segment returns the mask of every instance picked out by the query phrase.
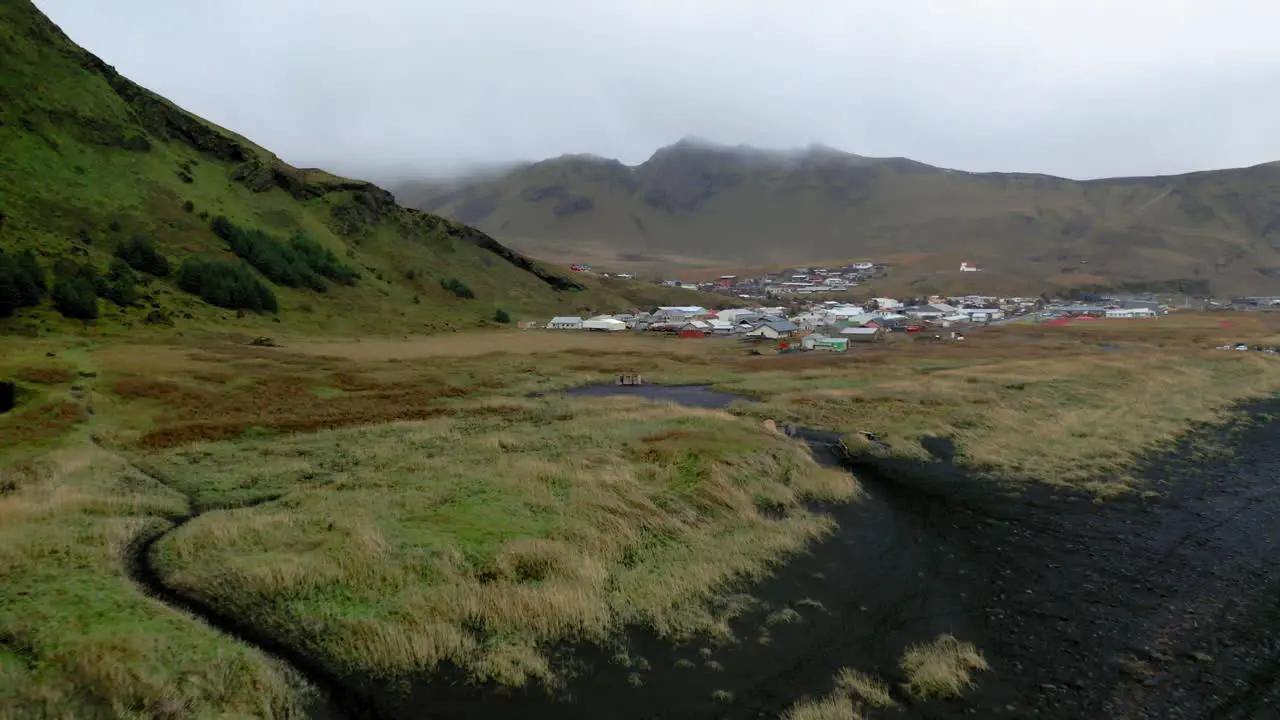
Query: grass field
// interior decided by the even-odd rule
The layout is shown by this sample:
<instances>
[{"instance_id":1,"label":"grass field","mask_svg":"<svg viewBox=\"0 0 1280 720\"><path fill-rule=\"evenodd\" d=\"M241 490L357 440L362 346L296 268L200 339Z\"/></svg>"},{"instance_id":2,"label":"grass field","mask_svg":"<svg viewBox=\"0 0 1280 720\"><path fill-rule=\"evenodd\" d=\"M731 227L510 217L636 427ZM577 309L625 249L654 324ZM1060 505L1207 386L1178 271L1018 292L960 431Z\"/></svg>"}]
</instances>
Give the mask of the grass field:
<instances>
[{"instance_id":1,"label":"grass field","mask_svg":"<svg viewBox=\"0 0 1280 720\"><path fill-rule=\"evenodd\" d=\"M835 528L811 500L857 501L852 476L821 468L800 446L761 427L765 418L845 431L871 429L903 456L919 456L918 438L930 433L954 438L961 462L993 478L1075 485L1104 494L1136 483L1126 475L1139 456L1172 441L1196 422L1222 420L1235 402L1280 388L1280 358L1207 349L1227 341L1274 342L1270 317L1249 314L1228 327L1208 316L1059 327L1013 326L972 333L962 345L901 340L840 355L751 355L737 342L512 331L404 339L278 338L282 348L257 348L220 336L156 337L136 342L0 339L0 377L18 381L21 406L0 418L0 565L10 592L0 594L0 705L34 715L66 706L82 717L290 716L307 700L302 682L278 664L141 593L126 571L130 547L180 518L195 517L156 544L156 566L167 584L254 624L338 673L389 679L420 676L446 660L471 676L511 684L559 682L546 651L561 640L609 643L625 624L646 624L668 638L704 634L727 639L733 606L724 596L731 580L755 577ZM621 371L642 372L651 383L705 383L758 396L722 412L622 399L573 400L529 395L607 379ZM830 701L839 712L889 697L874 678L851 674Z\"/></svg>"}]
</instances>

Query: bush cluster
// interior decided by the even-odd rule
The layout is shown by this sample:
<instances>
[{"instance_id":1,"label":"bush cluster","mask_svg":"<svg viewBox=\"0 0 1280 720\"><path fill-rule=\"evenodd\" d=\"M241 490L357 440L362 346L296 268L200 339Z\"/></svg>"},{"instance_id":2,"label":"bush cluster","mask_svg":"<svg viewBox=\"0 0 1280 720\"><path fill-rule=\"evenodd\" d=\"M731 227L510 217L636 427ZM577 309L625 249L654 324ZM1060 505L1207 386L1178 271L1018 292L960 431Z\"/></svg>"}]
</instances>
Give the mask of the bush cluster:
<instances>
[{"instance_id":1,"label":"bush cluster","mask_svg":"<svg viewBox=\"0 0 1280 720\"><path fill-rule=\"evenodd\" d=\"M195 258L188 258L179 268L177 278L179 287L183 290L197 295L210 304L223 308L275 312L279 309L277 300L272 291L258 280L246 266L233 262Z\"/></svg>"},{"instance_id":2,"label":"bush cluster","mask_svg":"<svg viewBox=\"0 0 1280 720\"><path fill-rule=\"evenodd\" d=\"M475 296L472 290L463 282L455 278L440 279L440 284L442 288L453 293L456 296L463 299L473 299Z\"/></svg>"},{"instance_id":3,"label":"bush cluster","mask_svg":"<svg viewBox=\"0 0 1280 720\"><path fill-rule=\"evenodd\" d=\"M18 308L34 306L39 303L47 289L45 273L40 267L33 252L27 250L16 255L7 255L0 250L0 317L10 317Z\"/></svg>"},{"instance_id":4,"label":"bush cluster","mask_svg":"<svg viewBox=\"0 0 1280 720\"><path fill-rule=\"evenodd\" d=\"M136 305L139 301L138 280L137 276L129 264L122 259L117 257L110 263L106 280L106 290L105 297L120 307L127 307Z\"/></svg>"},{"instance_id":5,"label":"bush cluster","mask_svg":"<svg viewBox=\"0 0 1280 720\"><path fill-rule=\"evenodd\" d=\"M135 270L159 277L168 277L171 271L170 265L167 259L157 251L152 243L147 239L135 236L118 247L115 253L116 257L122 260Z\"/></svg>"},{"instance_id":6,"label":"bush cluster","mask_svg":"<svg viewBox=\"0 0 1280 720\"><path fill-rule=\"evenodd\" d=\"M291 237L291 246L313 270L322 276L344 285L354 285L359 278L358 272L349 266L340 263L332 251L322 246L300 232Z\"/></svg>"},{"instance_id":7,"label":"bush cluster","mask_svg":"<svg viewBox=\"0 0 1280 720\"><path fill-rule=\"evenodd\" d=\"M100 276L95 268L89 263L75 265L59 274L52 291L52 297L55 307L64 317L87 320L99 317L98 296L107 294L109 289L105 279Z\"/></svg>"},{"instance_id":8,"label":"bush cluster","mask_svg":"<svg viewBox=\"0 0 1280 720\"><path fill-rule=\"evenodd\" d=\"M301 234L296 234L289 243L285 243L258 229L239 227L222 215L214 218L211 224L213 232L228 243L231 251L248 262L274 283L290 287L301 287L324 293L327 289L324 277L346 285L354 284L359 276L355 270L339 262L333 253Z\"/></svg>"}]
</instances>

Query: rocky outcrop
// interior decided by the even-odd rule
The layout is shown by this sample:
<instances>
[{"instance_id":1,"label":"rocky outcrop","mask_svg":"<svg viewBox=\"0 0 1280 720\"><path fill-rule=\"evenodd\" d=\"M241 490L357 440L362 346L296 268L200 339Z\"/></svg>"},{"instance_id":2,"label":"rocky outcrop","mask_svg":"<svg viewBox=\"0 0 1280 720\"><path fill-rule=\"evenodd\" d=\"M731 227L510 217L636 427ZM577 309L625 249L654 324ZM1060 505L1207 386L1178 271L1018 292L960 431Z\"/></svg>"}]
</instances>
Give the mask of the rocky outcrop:
<instances>
[{"instance_id":1,"label":"rocky outcrop","mask_svg":"<svg viewBox=\"0 0 1280 720\"><path fill-rule=\"evenodd\" d=\"M446 221L450 236L477 246L493 253L520 269L532 274L558 291L581 291L586 289L583 285L551 272L500 243L488 235L469 226ZM419 211L407 211L415 214Z\"/></svg>"},{"instance_id":2,"label":"rocky outcrop","mask_svg":"<svg viewBox=\"0 0 1280 720\"><path fill-rule=\"evenodd\" d=\"M114 91L132 108L140 125L156 138L182 141L201 152L231 162L245 162L253 155L243 143L228 136L122 76L110 65L91 53L77 48L82 66L103 77Z\"/></svg>"}]
</instances>

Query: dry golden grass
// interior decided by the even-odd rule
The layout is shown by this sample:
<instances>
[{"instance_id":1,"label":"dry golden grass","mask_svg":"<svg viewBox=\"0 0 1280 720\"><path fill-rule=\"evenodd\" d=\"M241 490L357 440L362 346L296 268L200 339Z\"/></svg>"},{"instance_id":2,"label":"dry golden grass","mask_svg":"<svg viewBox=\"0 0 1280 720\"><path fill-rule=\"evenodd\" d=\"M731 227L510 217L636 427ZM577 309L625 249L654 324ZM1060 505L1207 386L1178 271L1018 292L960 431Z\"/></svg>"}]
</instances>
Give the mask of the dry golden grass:
<instances>
[{"instance_id":1,"label":"dry golden grass","mask_svg":"<svg viewBox=\"0 0 1280 720\"><path fill-rule=\"evenodd\" d=\"M173 584L254 619L342 670L381 676L412 675L450 659L477 677L518 685L532 678L554 683L543 647L569 638L605 642L626 624L644 623L673 638L700 632L728 635L727 620L710 603L734 581L766 574L777 561L832 530L832 522L802 505L810 497L849 501L857 491L851 475L819 467L799 444L721 412L684 409L623 398L591 401L507 399L500 414L462 407L448 417L252 442L199 445L153 457L148 462L194 495L197 506L231 506L284 493L282 500L250 509L209 512L161 543L162 569Z\"/></svg>"},{"instance_id":2,"label":"dry golden grass","mask_svg":"<svg viewBox=\"0 0 1280 720\"><path fill-rule=\"evenodd\" d=\"M988 670L988 665L982 654L973 644L961 641L950 635L942 635L931 642L912 646L903 654L900 664L908 679L904 686L911 695L922 700L941 699L958 697L972 688L972 674Z\"/></svg>"},{"instance_id":3,"label":"dry golden grass","mask_svg":"<svg viewBox=\"0 0 1280 720\"><path fill-rule=\"evenodd\" d=\"M850 668L844 668L835 676L835 690L820 699L806 698L796 703L782 715L783 720L859 720L864 716L863 711L868 708L888 709L898 705L890 693L888 685L878 678Z\"/></svg>"},{"instance_id":4,"label":"dry golden grass","mask_svg":"<svg viewBox=\"0 0 1280 720\"><path fill-rule=\"evenodd\" d=\"M846 695L835 694L818 700L804 700L794 705L782 716L784 720L860 720L864 716L856 710L853 701Z\"/></svg>"},{"instance_id":5,"label":"dry golden grass","mask_svg":"<svg viewBox=\"0 0 1280 720\"><path fill-rule=\"evenodd\" d=\"M836 675L837 692L850 696L866 706L876 708L888 708L896 706L896 702L892 696L888 684L882 680L857 670L846 668Z\"/></svg>"},{"instance_id":6,"label":"dry golden grass","mask_svg":"<svg viewBox=\"0 0 1280 720\"><path fill-rule=\"evenodd\" d=\"M296 679L269 660L188 617L144 596L124 573L123 558L139 536L164 526L155 516L183 513L185 500L139 474L114 455L91 447L53 452L16 468L0 469L0 483L9 489L0 495L0 577L4 578L0 601L0 717L152 717L156 718L219 717L300 717L303 694Z\"/></svg>"},{"instance_id":7,"label":"dry golden grass","mask_svg":"<svg viewBox=\"0 0 1280 720\"><path fill-rule=\"evenodd\" d=\"M205 338L179 344L78 346L5 338L0 371L63 367L95 372L79 394L57 384L27 383L23 407L0 417L0 572L25 594L0 594L0 706L29 708L83 701L86 715L124 703L163 715L179 695L195 715L237 712L259 715L297 699L273 665L140 595L123 574L120 553L140 533L185 510L187 501L86 445L91 435L169 473L206 513L162 545L169 579L271 629L334 666L390 675L423 671L445 658L457 659L474 675L513 683L552 676L543 645L555 639L606 639L625 622L648 622L671 636L698 630L725 635L732 612L716 599L734 579L755 577L830 528L829 521L800 507L802 498L845 500L855 491L848 476L819 470L792 441L762 429L762 418L845 431L866 429L885 437L900 456L921 457L920 436L949 435L960 450L958 462L986 474L1109 489L1143 453L1164 446L1197 422L1222 420L1235 402L1280 388L1277 357L1204 349L1232 341L1266 344L1280 338L1274 318L1252 315L1168 317L1152 322L1009 327L972 333L962 345L904 341L827 355L749 356L739 343L530 331L345 343L281 339L284 348L255 348ZM707 383L760 396L763 404L736 404L733 416L625 401L530 400L524 396L604 380L624 371L642 372L651 383ZM850 676L828 710L874 706L880 684ZM98 672L70 660L77 652L127 670ZM189 668L204 679L194 686L176 678ZM250 509L232 508L281 494L283 499ZM229 697L265 702L245 710Z\"/></svg>"},{"instance_id":8,"label":"dry golden grass","mask_svg":"<svg viewBox=\"0 0 1280 720\"><path fill-rule=\"evenodd\" d=\"M963 344L924 347L908 344L855 356L811 355L777 365L780 369L742 374L723 387L764 397L764 405L740 405L739 413L843 431L870 430L883 438L900 457L931 459L918 442L925 435L949 436L958 448L957 462L993 477L1083 486L1103 494L1125 487L1123 476L1140 457L1168 445L1195 424L1220 422L1239 401L1268 395L1280 388L1280 358L1258 353L1234 353L1203 349L1221 341L1212 334L1224 329L1202 324L1163 325L1164 320L1119 329L1030 328L975 334ZM1264 327L1226 329L1237 337L1270 332Z\"/></svg>"}]
</instances>

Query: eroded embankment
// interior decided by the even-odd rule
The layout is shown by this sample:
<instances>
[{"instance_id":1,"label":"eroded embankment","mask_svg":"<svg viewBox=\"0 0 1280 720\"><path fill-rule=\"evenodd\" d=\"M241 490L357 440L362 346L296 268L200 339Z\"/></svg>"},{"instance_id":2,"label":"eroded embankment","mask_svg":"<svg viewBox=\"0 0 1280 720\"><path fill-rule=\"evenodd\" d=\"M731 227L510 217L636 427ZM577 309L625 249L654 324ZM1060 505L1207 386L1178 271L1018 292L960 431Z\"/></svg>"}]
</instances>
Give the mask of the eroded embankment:
<instances>
[{"instance_id":1,"label":"eroded embankment","mask_svg":"<svg viewBox=\"0 0 1280 720\"><path fill-rule=\"evenodd\" d=\"M1272 442L1280 424L1270 418L1280 403L1264 403L1245 409L1257 421L1202 432L1228 441L1233 450L1211 465L1201 461L1190 444L1151 460L1141 472L1161 495L1096 504L1078 494L1033 486L1014 494L974 480L949 463L911 464L875 458L855 458L867 496L858 503L825 508L840 525L837 533L779 567L770 581L736 589L743 609L731 625L737 641L722 645L705 638L674 645L641 628L630 631L619 647L565 646L555 656L556 667L568 680L554 695L538 687L513 691L469 683L447 669L404 688L333 677L308 658L164 587L148 560L157 536L138 549L138 580L157 596L288 662L332 697L329 710L353 717L420 718L775 718L800 697L825 695L839 668L854 667L901 683L898 661L905 647L946 632L979 645L993 668L962 701L916 704L895 688L900 707L886 716L930 718L989 717L1253 718L1273 716L1280 659L1280 611L1277 607L1280 494L1274 468L1280 467L1280 447ZM580 395L628 393L702 407L721 407L740 399L699 388L611 387L580 391ZM799 430L822 462L838 463L830 434Z\"/></svg>"}]
</instances>

